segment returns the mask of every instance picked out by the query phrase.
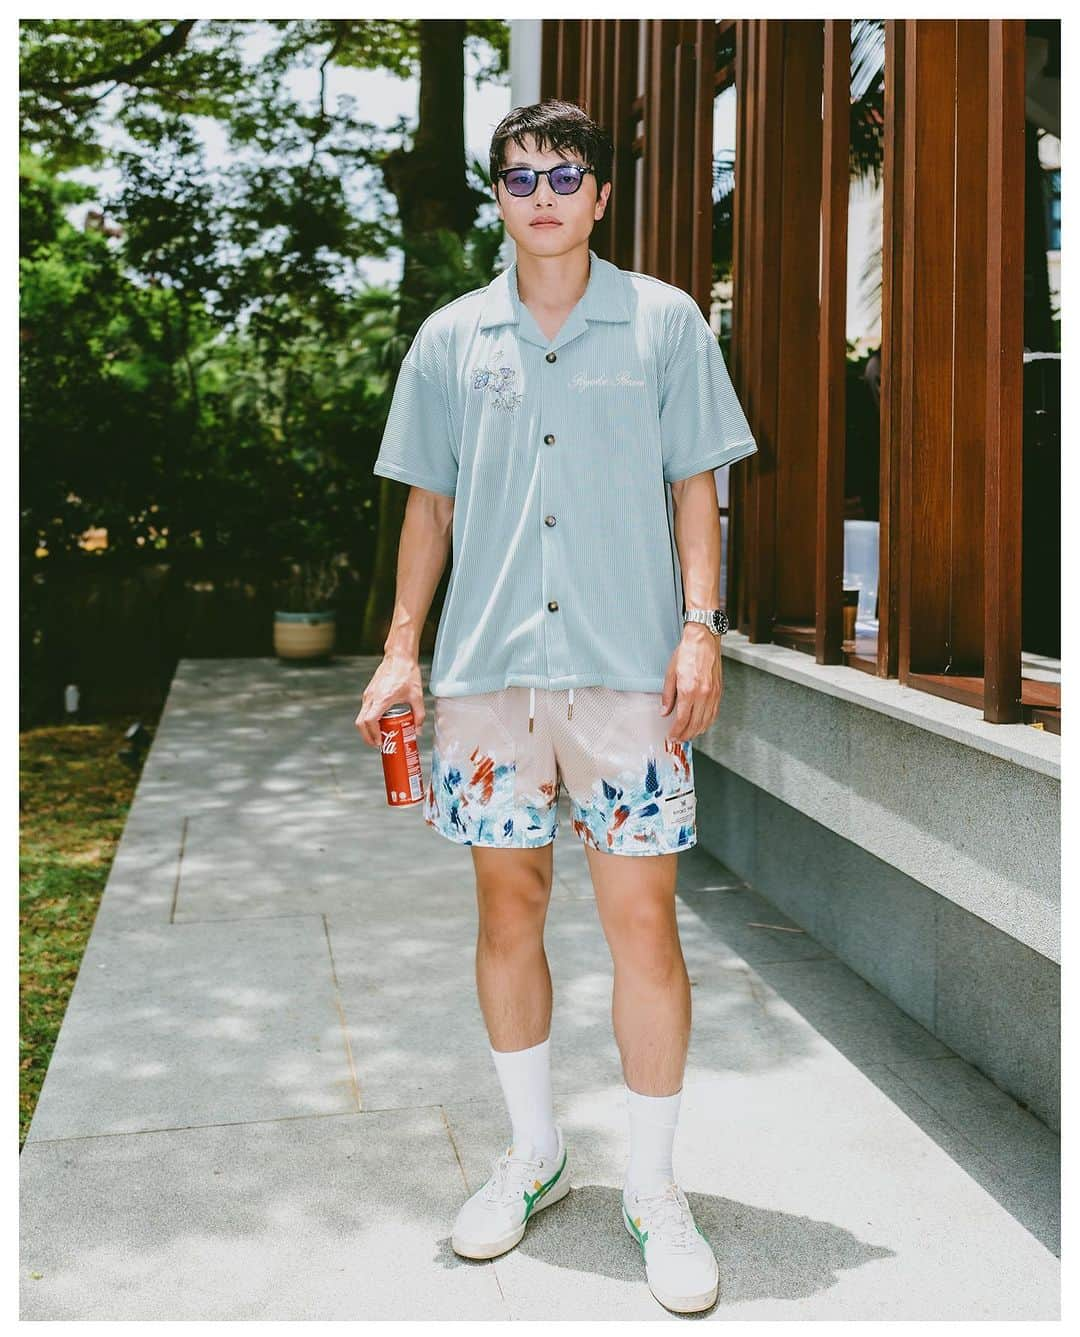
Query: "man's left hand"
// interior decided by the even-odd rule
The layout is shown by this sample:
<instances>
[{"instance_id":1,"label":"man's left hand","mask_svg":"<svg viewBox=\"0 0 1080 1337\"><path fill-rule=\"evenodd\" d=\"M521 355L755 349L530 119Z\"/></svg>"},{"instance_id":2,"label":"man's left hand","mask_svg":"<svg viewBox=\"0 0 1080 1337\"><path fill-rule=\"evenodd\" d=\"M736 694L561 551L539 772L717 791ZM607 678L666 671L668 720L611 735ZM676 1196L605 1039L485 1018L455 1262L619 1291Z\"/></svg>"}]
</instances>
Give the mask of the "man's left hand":
<instances>
[{"instance_id":1,"label":"man's left hand","mask_svg":"<svg viewBox=\"0 0 1080 1337\"><path fill-rule=\"evenodd\" d=\"M688 623L684 625L683 635L670 661L665 677L661 703L661 714L667 714L675 707L673 727L668 736L669 741L688 741L708 729L716 719L723 689L720 638L702 624Z\"/></svg>"}]
</instances>

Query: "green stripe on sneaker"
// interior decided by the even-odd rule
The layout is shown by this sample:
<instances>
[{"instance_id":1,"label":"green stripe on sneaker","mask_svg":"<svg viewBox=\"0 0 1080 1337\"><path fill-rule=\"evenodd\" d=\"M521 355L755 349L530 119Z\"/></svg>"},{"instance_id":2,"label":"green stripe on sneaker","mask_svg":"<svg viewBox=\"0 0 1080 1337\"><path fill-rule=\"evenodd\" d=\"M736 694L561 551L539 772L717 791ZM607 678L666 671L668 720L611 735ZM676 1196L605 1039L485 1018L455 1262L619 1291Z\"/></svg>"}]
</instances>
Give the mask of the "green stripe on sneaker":
<instances>
[{"instance_id":1,"label":"green stripe on sneaker","mask_svg":"<svg viewBox=\"0 0 1080 1337\"><path fill-rule=\"evenodd\" d=\"M640 1246L644 1255L645 1242L648 1237L648 1230L640 1231L634 1221L629 1215L624 1205L624 1216Z\"/></svg>"},{"instance_id":2,"label":"green stripe on sneaker","mask_svg":"<svg viewBox=\"0 0 1080 1337\"><path fill-rule=\"evenodd\" d=\"M525 1219L527 1220L538 1200L554 1185L561 1175L566 1164L567 1153L564 1148L564 1154L558 1170L552 1178L542 1185L532 1194L524 1189L523 1194L526 1205Z\"/></svg>"}]
</instances>

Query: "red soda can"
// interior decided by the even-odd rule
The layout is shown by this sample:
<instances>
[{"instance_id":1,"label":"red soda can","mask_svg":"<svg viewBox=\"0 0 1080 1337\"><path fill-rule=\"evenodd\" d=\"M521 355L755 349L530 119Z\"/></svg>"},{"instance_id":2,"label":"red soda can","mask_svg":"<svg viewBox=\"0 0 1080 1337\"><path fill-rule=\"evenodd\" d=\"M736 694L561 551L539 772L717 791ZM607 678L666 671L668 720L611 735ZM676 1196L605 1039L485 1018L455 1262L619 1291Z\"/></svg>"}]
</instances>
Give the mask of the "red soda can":
<instances>
[{"instance_id":1,"label":"red soda can","mask_svg":"<svg viewBox=\"0 0 1080 1337\"><path fill-rule=\"evenodd\" d=\"M423 800L423 784L422 769L412 708L406 701L393 704L380 718L381 749L388 804L392 806L407 806Z\"/></svg>"}]
</instances>

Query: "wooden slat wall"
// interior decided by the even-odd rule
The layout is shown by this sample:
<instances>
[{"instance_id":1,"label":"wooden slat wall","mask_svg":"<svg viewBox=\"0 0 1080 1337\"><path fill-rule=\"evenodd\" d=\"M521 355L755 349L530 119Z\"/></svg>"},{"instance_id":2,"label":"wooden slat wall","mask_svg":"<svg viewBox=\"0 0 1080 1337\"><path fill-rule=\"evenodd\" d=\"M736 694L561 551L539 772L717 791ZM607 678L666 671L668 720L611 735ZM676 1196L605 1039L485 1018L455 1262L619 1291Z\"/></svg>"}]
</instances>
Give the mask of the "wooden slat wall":
<instances>
[{"instance_id":1,"label":"wooden slat wall","mask_svg":"<svg viewBox=\"0 0 1080 1337\"><path fill-rule=\"evenodd\" d=\"M733 225L734 322L729 369L740 398L752 424L756 421L755 388L752 379L753 357L750 336L751 321L745 315L751 311L754 291L750 260L750 231L747 200L752 196L754 119L749 110L755 30L752 20L737 20L735 50L736 123L735 182ZM729 515L727 572L727 611L732 624L745 633L749 623L749 554L753 546L748 514L749 469L733 470L729 480Z\"/></svg>"},{"instance_id":2,"label":"wooden slat wall","mask_svg":"<svg viewBox=\"0 0 1080 1337\"><path fill-rule=\"evenodd\" d=\"M823 53L824 57L821 186L821 291L818 328L820 355L818 374L815 577L815 657L818 663L843 663L842 644L843 524L846 429L846 344L850 117L851 19L825 20Z\"/></svg>"},{"instance_id":3,"label":"wooden slat wall","mask_svg":"<svg viewBox=\"0 0 1080 1337\"><path fill-rule=\"evenodd\" d=\"M1010 406L1013 419L1004 429L997 482L987 474L992 377L1005 375L1005 356L996 368L988 355L989 293L996 291L1012 313L1022 298L1022 264L1010 273L991 258L1002 249L1003 212L988 192L989 128L1004 115L1015 116L1023 134L1023 102L1002 110L1000 75L991 81L988 22L980 20L907 20L905 48L905 249L901 359L902 414L899 503L899 649L897 667L899 680L959 700L969 700L989 658L1011 668L1014 718L1019 718L1019 571L1021 427L1019 395ZM1015 608L1016 634L1010 646L993 624L986 577L1001 546L1014 542L1005 600ZM1022 320L1014 328L998 327L1006 342L997 347L1014 355L1013 385L1021 384ZM1010 489L1003 510L992 516L986 507L1002 500L997 488L1003 475ZM1007 184L1023 196L1023 167ZM1013 232L1022 242L1023 224L1013 219Z\"/></svg>"},{"instance_id":4,"label":"wooden slat wall","mask_svg":"<svg viewBox=\"0 0 1080 1337\"><path fill-rule=\"evenodd\" d=\"M673 70L677 37L677 24L649 18L646 22L646 60L645 147L643 160L645 173L644 271L669 282L673 218L675 212L673 194L674 162L673 158L675 115Z\"/></svg>"},{"instance_id":5,"label":"wooden slat wall","mask_svg":"<svg viewBox=\"0 0 1080 1337\"><path fill-rule=\"evenodd\" d=\"M988 23L987 58L989 96L986 208L988 239L986 262L986 359L987 363L985 507L985 641L984 718L993 723L1015 722L1021 718L1021 579L1022 470L1024 207L1025 63L1025 26L1023 20L993 20Z\"/></svg>"},{"instance_id":6,"label":"wooden slat wall","mask_svg":"<svg viewBox=\"0 0 1080 1337\"><path fill-rule=\"evenodd\" d=\"M694 21L695 61L693 98L695 111L694 174L692 179L691 262L689 292L701 295L702 308L707 318L710 310L713 269L712 245L713 235L713 108L715 93L716 36L717 25L714 19Z\"/></svg>"},{"instance_id":7,"label":"wooden slat wall","mask_svg":"<svg viewBox=\"0 0 1080 1337\"><path fill-rule=\"evenodd\" d=\"M555 96L579 103L582 99L581 76L581 22L577 20L560 19L552 21L557 24Z\"/></svg>"},{"instance_id":8,"label":"wooden slat wall","mask_svg":"<svg viewBox=\"0 0 1080 1337\"><path fill-rule=\"evenodd\" d=\"M904 125L905 109L906 23L902 20L885 21L885 77L883 186L882 331L880 397L881 404L880 427L878 631L875 668L878 676L894 676L898 673L901 510L900 506L900 465L901 443L906 437L903 356L903 277L908 236L903 199L906 170Z\"/></svg>"},{"instance_id":9,"label":"wooden slat wall","mask_svg":"<svg viewBox=\"0 0 1080 1337\"><path fill-rule=\"evenodd\" d=\"M558 56L560 22L556 20L544 20L541 24L541 54L540 101L558 97L559 81Z\"/></svg>"},{"instance_id":10,"label":"wooden slat wall","mask_svg":"<svg viewBox=\"0 0 1080 1337\"><path fill-rule=\"evenodd\" d=\"M1022 455L1024 20L887 20L884 188L879 626L875 671L940 694L973 701L983 671L985 718L1007 722L1020 716L1020 584ZM734 623L753 640L812 638L819 661L842 660L840 605L843 542L844 342L850 21L736 20L736 190L734 226L735 328L729 365L760 450L731 474L727 604ZM544 20L541 94L580 101L613 130L615 193L599 239L616 263L632 269L639 239L644 270L691 291L707 314L711 279L711 136L716 26L713 20ZM634 202L635 148L643 154L643 217ZM818 309L818 221L823 225L823 285ZM635 147L636 106L641 106L643 137Z\"/></svg>"},{"instance_id":11,"label":"wooden slat wall","mask_svg":"<svg viewBox=\"0 0 1080 1337\"><path fill-rule=\"evenodd\" d=\"M611 83L611 110L609 124L614 142L613 189L606 217L610 220L607 237L609 252L606 257L621 267L632 269L636 227L634 132L637 118L631 109L637 94L639 26L638 20L613 20Z\"/></svg>"},{"instance_id":12,"label":"wooden slat wall","mask_svg":"<svg viewBox=\"0 0 1080 1337\"><path fill-rule=\"evenodd\" d=\"M776 185L782 179L783 147L782 139L785 26L782 21L753 20L751 24L749 72L743 103L752 118L749 141L749 188L742 202L742 222L748 234L749 304L742 317L749 326L748 361L742 384L748 391L752 425L759 451L748 460L743 503L745 522L746 621L739 626L753 643L773 640L777 530L776 462L781 344L779 256L783 247L784 217L775 195Z\"/></svg>"},{"instance_id":13,"label":"wooden slat wall","mask_svg":"<svg viewBox=\"0 0 1080 1337\"><path fill-rule=\"evenodd\" d=\"M672 82L671 98L673 121L669 152L671 159L671 185L668 208L671 218L668 236L668 254L663 259L663 270L658 276L693 294L701 306L702 293L695 290L693 255L694 220L692 209L697 193L695 188L697 107L695 98L696 66L692 20L665 25L676 29L677 39L673 49L674 59L672 66L663 72ZM660 141L646 140L646 162L657 156ZM706 300L703 310L707 316L710 303Z\"/></svg>"},{"instance_id":14,"label":"wooden slat wall","mask_svg":"<svg viewBox=\"0 0 1080 1337\"><path fill-rule=\"evenodd\" d=\"M582 39L581 44L581 97L575 100L600 124L610 126L612 105L610 68L614 23L609 20L581 20ZM591 244L598 255L610 258L611 249L610 230L610 214L607 212L594 229Z\"/></svg>"},{"instance_id":15,"label":"wooden slat wall","mask_svg":"<svg viewBox=\"0 0 1080 1337\"><path fill-rule=\"evenodd\" d=\"M771 200L764 206L780 216L780 243L773 263L779 274L777 406L775 450L775 542L772 620L772 639L811 648L814 638L817 531L817 466L816 433L820 352L819 327L819 241L821 232L822 168L823 22L807 20L783 22L784 60L782 75L781 167Z\"/></svg>"},{"instance_id":16,"label":"wooden slat wall","mask_svg":"<svg viewBox=\"0 0 1080 1337\"><path fill-rule=\"evenodd\" d=\"M979 675L983 670L984 626L984 556L983 547L985 476L987 255L987 21L963 20L956 22L955 147L955 194L956 198L953 297L953 403L950 493L946 504L951 518L950 563L952 595L949 622L951 672Z\"/></svg>"},{"instance_id":17,"label":"wooden slat wall","mask_svg":"<svg viewBox=\"0 0 1080 1337\"><path fill-rule=\"evenodd\" d=\"M950 543L948 505L953 403L952 364L952 305L954 254L954 93L956 77L956 22L948 20L907 20L904 214L911 241L905 248L903 283L903 393L906 399L900 458L900 635L898 677L905 683L911 672L943 673L949 666Z\"/></svg>"}]
</instances>

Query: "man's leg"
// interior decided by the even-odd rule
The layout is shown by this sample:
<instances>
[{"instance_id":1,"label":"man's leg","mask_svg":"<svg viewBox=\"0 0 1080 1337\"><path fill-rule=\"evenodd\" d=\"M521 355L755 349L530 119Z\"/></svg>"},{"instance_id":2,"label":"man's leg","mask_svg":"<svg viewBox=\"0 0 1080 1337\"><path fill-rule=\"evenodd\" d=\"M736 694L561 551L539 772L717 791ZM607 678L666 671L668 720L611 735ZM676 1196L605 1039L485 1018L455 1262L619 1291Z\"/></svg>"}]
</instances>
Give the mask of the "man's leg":
<instances>
[{"instance_id":1,"label":"man's leg","mask_svg":"<svg viewBox=\"0 0 1080 1337\"><path fill-rule=\"evenodd\" d=\"M633 857L608 853L586 846L600 918L614 964L612 1016L625 1079L630 1133L630 1153L626 1184L644 1193L661 1192L674 1177L672 1158L691 1023L690 987L679 939L675 909L676 853Z\"/></svg>"},{"instance_id":2,"label":"man's leg","mask_svg":"<svg viewBox=\"0 0 1080 1337\"><path fill-rule=\"evenodd\" d=\"M491 1052L513 1126L512 1145L497 1157L490 1177L460 1208L450 1237L455 1252L470 1258L493 1258L518 1244L533 1214L567 1197L570 1187L563 1135L554 1123L549 1047L552 1001L551 980L543 944L543 931L552 883L552 849L550 844L530 850L472 846L479 913L476 966L478 996L491 1043Z\"/></svg>"},{"instance_id":3,"label":"man's leg","mask_svg":"<svg viewBox=\"0 0 1080 1337\"><path fill-rule=\"evenodd\" d=\"M549 1034L552 1009L551 977L542 939L553 879L553 843L533 849L503 849L470 845L475 868L478 910L476 977L478 997L492 1048L502 1051L520 1050L543 1041Z\"/></svg>"},{"instance_id":4,"label":"man's leg","mask_svg":"<svg viewBox=\"0 0 1080 1337\"><path fill-rule=\"evenodd\" d=\"M559 1141L554 1119L549 1040L552 1005L551 976L542 939L553 876L553 845L530 849L496 849L472 846L476 879L479 918L476 957L477 993L489 1035L491 1052L511 1120L514 1150L522 1154L554 1155Z\"/></svg>"},{"instance_id":5,"label":"man's leg","mask_svg":"<svg viewBox=\"0 0 1080 1337\"><path fill-rule=\"evenodd\" d=\"M612 1017L626 1083L633 1091L661 1097L679 1092L682 1084L691 1026L690 986L679 938L675 907L677 853L636 857L612 854L586 846L599 915L614 964Z\"/></svg>"}]
</instances>

